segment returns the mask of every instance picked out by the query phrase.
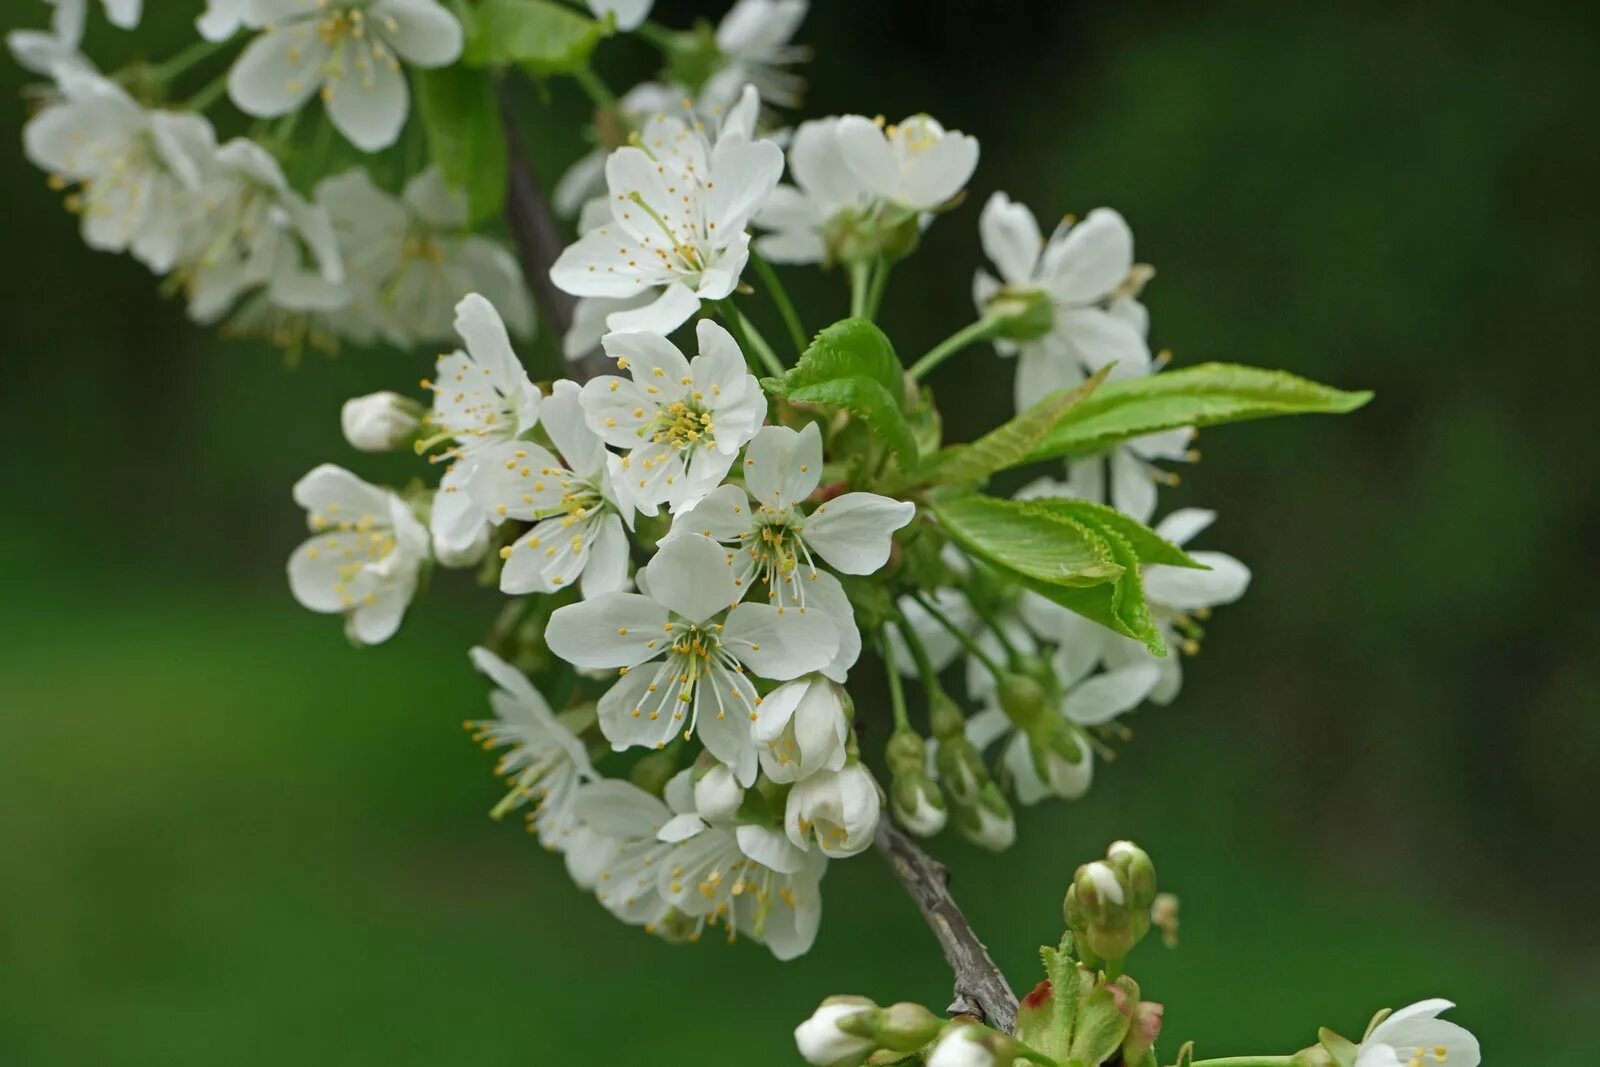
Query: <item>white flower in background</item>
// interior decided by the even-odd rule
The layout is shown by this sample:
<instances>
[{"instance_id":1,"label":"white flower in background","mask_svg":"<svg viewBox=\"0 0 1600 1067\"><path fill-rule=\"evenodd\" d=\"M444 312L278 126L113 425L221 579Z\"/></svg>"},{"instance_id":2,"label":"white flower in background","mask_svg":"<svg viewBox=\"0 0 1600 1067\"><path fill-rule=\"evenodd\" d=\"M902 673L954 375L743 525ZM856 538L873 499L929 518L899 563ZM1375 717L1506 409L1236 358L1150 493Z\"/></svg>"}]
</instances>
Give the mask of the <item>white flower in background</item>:
<instances>
[{"instance_id":1,"label":"white flower in background","mask_svg":"<svg viewBox=\"0 0 1600 1067\"><path fill-rule=\"evenodd\" d=\"M380 336L397 347L442 343L452 338L456 304L470 293L481 293L498 309L512 333L521 339L531 335L534 324L533 307L514 256L495 240L467 232L468 210L463 194L448 187L437 168L431 166L410 180L399 199L379 189L363 169L355 169L320 182L314 196L332 219L345 267L350 303L340 318L357 320L356 332Z\"/></svg>"},{"instance_id":2,"label":"white flower in background","mask_svg":"<svg viewBox=\"0 0 1600 1067\"><path fill-rule=\"evenodd\" d=\"M557 182L552 193L552 203L557 212L564 217L574 217L595 197L604 197L606 160L611 151L625 143L627 130L641 128L653 116L679 106L687 93L682 88L657 82L644 82L618 97L613 112L601 111L597 116L595 133L597 146L571 165ZM582 233L593 227L579 227ZM603 213L609 219L609 207Z\"/></svg>"},{"instance_id":3,"label":"white flower in background","mask_svg":"<svg viewBox=\"0 0 1600 1067\"><path fill-rule=\"evenodd\" d=\"M480 538L489 520L487 510L475 502L466 488L480 464L498 444L519 439L537 424L542 396L514 352L506 328L492 303L475 292L463 298L458 306L455 327L467 348L438 358L435 379L427 384L434 394L433 406L423 421L435 436L427 443L447 439L454 442L439 458L450 462L434 500L430 526L435 545L462 554Z\"/></svg>"},{"instance_id":4,"label":"white flower in background","mask_svg":"<svg viewBox=\"0 0 1600 1067\"><path fill-rule=\"evenodd\" d=\"M819 1006L810 1017L797 1027L794 1033L797 1047L804 1060L815 1067L846 1067L860 1063L879 1047L875 1040L847 1033L839 1028L839 1024L861 1013L874 1010L876 1006L871 1000L855 997L830 997Z\"/></svg>"},{"instance_id":5,"label":"white flower in background","mask_svg":"<svg viewBox=\"0 0 1600 1067\"><path fill-rule=\"evenodd\" d=\"M196 29L204 39L214 42L226 41L242 28L250 27L255 24L256 0L206 0L205 10L196 20Z\"/></svg>"},{"instance_id":6,"label":"white flower in background","mask_svg":"<svg viewBox=\"0 0 1600 1067\"><path fill-rule=\"evenodd\" d=\"M63 190L79 186L67 196L68 207L81 215L83 237L91 249L129 253L159 274L175 267L182 248L184 213L216 149L212 126L201 116L143 109L117 84L86 69L63 66L55 70L61 97L29 121L22 132L27 158L49 174L52 187Z\"/></svg>"},{"instance_id":7,"label":"white flower in background","mask_svg":"<svg viewBox=\"0 0 1600 1067\"><path fill-rule=\"evenodd\" d=\"M530 829L536 830L542 845L553 850L563 850L579 825L573 807L580 785L596 777L581 740L552 712L547 702L522 673L484 647L470 650L471 663L499 687L489 695L497 719L464 723L485 750L508 749L496 765L494 774L506 780L511 790L493 809L490 816L497 818L531 803L535 809L525 817Z\"/></svg>"},{"instance_id":8,"label":"white flower in background","mask_svg":"<svg viewBox=\"0 0 1600 1067\"><path fill-rule=\"evenodd\" d=\"M790 44L808 10L808 0L737 0L720 22L713 37L724 64L710 76L699 95L705 107L726 108L734 103L747 84L754 87L762 101L779 107L799 107L805 79L782 68L811 59L811 49Z\"/></svg>"},{"instance_id":9,"label":"white flower in background","mask_svg":"<svg viewBox=\"0 0 1600 1067\"><path fill-rule=\"evenodd\" d=\"M332 124L357 147L371 153L394 144L406 119L410 98L402 62L427 69L448 66L460 56L464 36L458 20L434 0L255 0L252 23L265 30L244 51L229 74L228 87L232 100L245 113L260 118L278 117L300 109L313 94L320 94Z\"/></svg>"},{"instance_id":10,"label":"white flower in background","mask_svg":"<svg viewBox=\"0 0 1600 1067\"><path fill-rule=\"evenodd\" d=\"M783 684L767 695L757 709L757 719L752 729L763 773L774 782L791 783L824 771L839 771L845 766L850 728L846 691L840 685L821 675L812 675Z\"/></svg>"},{"instance_id":11,"label":"white flower in background","mask_svg":"<svg viewBox=\"0 0 1600 1067\"><path fill-rule=\"evenodd\" d=\"M571 873L580 886L594 890L597 898L615 917L631 925L641 925L651 933L672 909L660 893L658 882L663 862L674 846L657 837L676 815L692 811L692 791L685 774L680 774L669 782L665 792L667 803L623 779L599 778L580 787L572 809L580 827L570 840L566 855Z\"/></svg>"},{"instance_id":12,"label":"white flower in background","mask_svg":"<svg viewBox=\"0 0 1600 1067\"><path fill-rule=\"evenodd\" d=\"M549 273L556 286L579 297L631 298L647 292L660 292L654 302L641 309L609 315L611 330L669 333L698 311L702 300L721 300L732 293L749 257L748 222L775 187L783 169L783 152L771 142L752 140L757 103L752 90L727 115L713 145L699 123L660 115L647 122L636 143L615 150L605 162L611 222L586 233L564 251Z\"/></svg>"},{"instance_id":13,"label":"white flower in background","mask_svg":"<svg viewBox=\"0 0 1600 1067\"><path fill-rule=\"evenodd\" d=\"M823 465L823 448L819 428L813 422L799 432L780 426L761 427L747 447L742 467L744 484L729 483L716 488L682 516L673 529L698 532L736 549L735 566L741 580L767 584L769 601L782 606L813 606L829 613L842 630L838 657L824 672L841 683L860 653L860 638L849 602L837 578L817 566L816 557L843 573L864 575L876 572L889 560L893 533L915 518L915 504L865 492L850 492L820 504L807 515L801 504L819 487Z\"/></svg>"},{"instance_id":14,"label":"white flower in background","mask_svg":"<svg viewBox=\"0 0 1600 1067\"><path fill-rule=\"evenodd\" d=\"M50 31L18 30L7 34L7 43L19 64L33 73L53 76L58 65L63 64L88 70L92 70L79 53L88 15L88 0L49 0L54 8ZM119 28L129 31L137 26L142 12L142 0L102 0L107 20Z\"/></svg>"},{"instance_id":15,"label":"white flower in background","mask_svg":"<svg viewBox=\"0 0 1600 1067\"><path fill-rule=\"evenodd\" d=\"M1393 1012L1376 1025L1359 1045L1354 1067L1478 1067L1481 1061L1480 1043L1470 1032L1457 1024L1437 1018L1442 1012L1454 1006L1451 1001L1431 998Z\"/></svg>"},{"instance_id":16,"label":"white flower in background","mask_svg":"<svg viewBox=\"0 0 1600 1067\"><path fill-rule=\"evenodd\" d=\"M785 829L789 839L797 848L806 849L814 842L823 853L833 858L845 858L857 854L871 846L880 816L881 802L879 786L865 766L858 762L848 764L840 771L825 770L801 779L790 791L786 802Z\"/></svg>"},{"instance_id":17,"label":"white flower in background","mask_svg":"<svg viewBox=\"0 0 1600 1067\"><path fill-rule=\"evenodd\" d=\"M1068 466L1072 495L1099 501L1107 499L1116 508L1141 522L1148 523L1156 510L1158 484L1178 485L1178 476L1158 466L1158 461L1191 462L1199 457L1191 448L1195 432L1193 428L1184 427L1138 437L1115 446L1109 452L1074 460Z\"/></svg>"},{"instance_id":18,"label":"white flower in background","mask_svg":"<svg viewBox=\"0 0 1600 1067\"><path fill-rule=\"evenodd\" d=\"M725 551L712 540L695 535L666 540L640 575L645 594L613 592L555 610L545 631L549 650L581 669L620 668L622 675L597 705L601 730L617 751L636 746L660 748L679 731L688 736L695 728L709 753L732 769L741 785L754 782L758 762L751 731L761 699L745 670L781 682L818 669L833 657L838 640L834 624L822 613L739 602L743 593Z\"/></svg>"},{"instance_id":19,"label":"white flower in background","mask_svg":"<svg viewBox=\"0 0 1600 1067\"><path fill-rule=\"evenodd\" d=\"M696 326L700 354L689 361L667 338L657 333L610 334L604 340L605 350L632 379L604 374L584 384L581 397L589 427L611 446L628 450L625 456L609 458L612 481L622 507L653 516L664 502L677 514L700 502L726 476L740 448L752 439L766 414L767 401L758 380L748 372L742 352L725 328L703 319Z\"/></svg>"},{"instance_id":20,"label":"white flower in background","mask_svg":"<svg viewBox=\"0 0 1600 1067\"><path fill-rule=\"evenodd\" d=\"M960 192L976 166L979 150L976 139L958 132L946 132L937 121L925 115L913 116L897 126L883 127L882 120L848 115L804 122L796 131L789 152L789 167L795 186L778 186L756 218L757 224L770 232L757 239L758 252L777 263L809 263L877 254L880 226L891 229L943 205Z\"/></svg>"},{"instance_id":21,"label":"white flower in background","mask_svg":"<svg viewBox=\"0 0 1600 1067\"><path fill-rule=\"evenodd\" d=\"M577 383L560 379L540 407L540 420L560 455L554 455L540 445L525 441L505 442L483 452L465 489L475 505L496 525L509 519L536 524L500 554L505 561L500 580L501 591L514 595L555 592L579 580L585 598L623 589L628 581L629 542L613 490L603 441L586 424Z\"/></svg>"},{"instance_id":22,"label":"white flower in background","mask_svg":"<svg viewBox=\"0 0 1600 1067\"><path fill-rule=\"evenodd\" d=\"M981 314L996 298L1044 297L1053 313L1049 330L1033 340L995 340L995 347L1001 354L1019 356L1014 388L1018 410L1024 410L1049 393L1078 384L1086 375L1114 363L1111 378L1138 377L1150 371L1151 355L1145 338L1148 316L1136 296L1152 272L1134 262L1132 232L1118 212L1097 207L1080 223L1063 221L1046 244L1030 210L997 191L986 204L979 219L981 242L1000 279L980 269L974 277L974 297Z\"/></svg>"},{"instance_id":23,"label":"white flower in background","mask_svg":"<svg viewBox=\"0 0 1600 1067\"><path fill-rule=\"evenodd\" d=\"M341 429L347 442L358 451L373 453L392 451L407 446L421 428L425 408L415 400L390 391L381 391L348 400L341 408Z\"/></svg>"},{"instance_id":24,"label":"white flower in background","mask_svg":"<svg viewBox=\"0 0 1600 1067\"><path fill-rule=\"evenodd\" d=\"M292 190L277 160L257 143L240 137L222 146L215 154L200 189L193 195L184 226L184 247L180 264L189 301L189 316L206 325L221 318L244 292L266 286L275 305L288 309L332 311L345 303L343 268L332 225L325 210L311 205Z\"/></svg>"},{"instance_id":25,"label":"white flower in background","mask_svg":"<svg viewBox=\"0 0 1600 1067\"><path fill-rule=\"evenodd\" d=\"M588 8L598 18L609 15L614 16L616 28L622 31L630 31L636 29L648 16L655 0L586 0Z\"/></svg>"},{"instance_id":26,"label":"white flower in background","mask_svg":"<svg viewBox=\"0 0 1600 1067\"><path fill-rule=\"evenodd\" d=\"M998 707L991 707L967 720L967 735L980 750L1011 734L1000 762L1011 775L1017 799L1030 806L1051 795L1067 799L1079 798L1089 789L1093 771L1093 751L1084 728L1101 725L1140 704L1150 693L1159 679L1159 672L1152 663L1143 663L1106 672L1067 686L1058 712L1075 727L1082 756L1075 764L1051 750L1040 748L1036 754L1046 767L1042 775L1026 733L1013 729L1013 724Z\"/></svg>"},{"instance_id":27,"label":"white flower in background","mask_svg":"<svg viewBox=\"0 0 1600 1067\"><path fill-rule=\"evenodd\" d=\"M711 768L695 782L693 794L696 814L707 823L715 824L733 819L744 799L745 791L730 769L720 763Z\"/></svg>"},{"instance_id":28,"label":"white flower in background","mask_svg":"<svg viewBox=\"0 0 1600 1067\"><path fill-rule=\"evenodd\" d=\"M417 586L419 573L428 553L427 531L396 494L366 483L342 468L324 463L296 482L292 496L306 510L312 535L292 556L287 567L291 589L298 602L315 612L345 614L347 635L357 644L374 645L388 639L397 629Z\"/></svg>"}]
</instances>

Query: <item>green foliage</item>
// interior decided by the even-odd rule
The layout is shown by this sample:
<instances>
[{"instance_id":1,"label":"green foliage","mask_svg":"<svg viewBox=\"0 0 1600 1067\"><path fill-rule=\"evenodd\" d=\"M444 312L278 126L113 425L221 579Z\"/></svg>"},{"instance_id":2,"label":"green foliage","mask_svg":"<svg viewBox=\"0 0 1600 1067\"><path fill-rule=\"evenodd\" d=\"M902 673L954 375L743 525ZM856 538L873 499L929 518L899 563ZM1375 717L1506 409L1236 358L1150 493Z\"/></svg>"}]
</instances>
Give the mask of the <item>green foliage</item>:
<instances>
[{"instance_id":1,"label":"green foliage","mask_svg":"<svg viewBox=\"0 0 1600 1067\"><path fill-rule=\"evenodd\" d=\"M904 410L905 389L901 365L887 337L872 323L863 319L845 319L821 330L796 364L782 378L770 377L761 382L768 392L794 403L845 408L890 448L904 470L914 469L919 461L917 441Z\"/></svg>"},{"instance_id":2,"label":"green foliage","mask_svg":"<svg viewBox=\"0 0 1600 1067\"><path fill-rule=\"evenodd\" d=\"M1006 501L952 488L933 492L928 503L946 533L964 549L1030 589L1118 633L1143 641L1155 654L1164 654L1165 645L1149 614L1138 573L1139 556L1115 523L1103 522L1092 511L1079 518L1059 509L1029 501ZM1147 531L1148 538L1160 540Z\"/></svg>"},{"instance_id":3,"label":"green foliage","mask_svg":"<svg viewBox=\"0 0 1600 1067\"><path fill-rule=\"evenodd\" d=\"M1045 497L1032 499L1026 502L1038 509L1078 521L1095 528L1115 533L1129 544L1142 563L1164 564L1199 569L1208 569L1188 555L1183 549L1162 538L1148 527L1112 507L1081 499Z\"/></svg>"},{"instance_id":4,"label":"green foliage","mask_svg":"<svg viewBox=\"0 0 1600 1067\"><path fill-rule=\"evenodd\" d=\"M938 456L935 472L927 479L942 484L962 485L982 482L994 473L1024 463L1069 413L1100 387L1109 371L1108 366L1075 388L1054 393L975 442L946 449Z\"/></svg>"},{"instance_id":5,"label":"green foliage","mask_svg":"<svg viewBox=\"0 0 1600 1067\"><path fill-rule=\"evenodd\" d=\"M1319 413L1348 413L1370 401L1372 393L1342 391L1283 372L1222 363L1209 363L1166 373L1108 383L1070 411L1027 457L1034 461L1095 452L1146 434L1187 426L1199 427L1281 415Z\"/></svg>"},{"instance_id":6,"label":"green foliage","mask_svg":"<svg viewBox=\"0 0 1600 1067\"><path fill-rule=\"evenodd\" d=\"M609 21L596 21L552 0L486 0L477 10L471 36L464 49L463 62L473 66L519 64L531 74L544 75L566 73L585 67L597 43L612 32Z\"/></svg>"},{"instance_id":7,"label":"green foliage","mask_svg":"<svg viewBox=\"0 0 1600 1067\"><path fill-rule=\"evenodd\" d=\"M460 66L415 71L414 77L417 105L427 136L431 156L449 185L465 192L469 207L469 222L476 223L494 216L503 206L507 185L507 149L492 79L487 73Z\"/></svg>"}]
</instances>

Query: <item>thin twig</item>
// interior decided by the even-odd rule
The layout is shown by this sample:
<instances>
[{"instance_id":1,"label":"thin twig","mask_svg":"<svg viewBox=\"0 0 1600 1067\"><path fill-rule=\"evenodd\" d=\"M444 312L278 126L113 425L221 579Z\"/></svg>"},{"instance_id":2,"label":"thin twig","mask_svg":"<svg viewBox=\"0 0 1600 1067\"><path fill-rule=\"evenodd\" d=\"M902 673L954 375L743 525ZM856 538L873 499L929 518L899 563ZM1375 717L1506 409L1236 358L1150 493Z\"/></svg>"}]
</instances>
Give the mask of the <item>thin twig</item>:
<instances>
[{"instance_id":1,"label":"thin twig","mask_svg":"<svg viewBox=\"0 0 1600 1067\"><path fill-rule=\"evenodd\" d=\"M1007 1033L1014 1031L1018 1000L979 938L971 928L948 889L948 871L924 851L886 816L879 821L874 843L921 912L935 936L954 975L954 996L950 1012L980 1015L993 1027Z\"/></svg>"}]
</instances>

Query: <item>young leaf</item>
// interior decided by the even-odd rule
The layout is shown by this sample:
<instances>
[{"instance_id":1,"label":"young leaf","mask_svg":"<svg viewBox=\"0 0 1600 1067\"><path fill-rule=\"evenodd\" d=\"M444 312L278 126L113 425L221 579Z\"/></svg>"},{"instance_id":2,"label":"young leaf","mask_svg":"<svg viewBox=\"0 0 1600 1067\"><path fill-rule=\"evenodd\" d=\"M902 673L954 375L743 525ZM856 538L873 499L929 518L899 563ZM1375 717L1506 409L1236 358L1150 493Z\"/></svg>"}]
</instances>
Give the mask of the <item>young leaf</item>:
<instances>
[{"instance_id":1,"label":"young leaf","mask_svg":"<svg viewBox=\"0 0 1600 1067\"><path fill-rule=\"evenodd\" d=\"M584 67L599 40L612 32L609 22L596 21L552 0L485 0L477 9L473 35L464 48L463 62L471 66L486 66L517 63L532 74L545 75L564 73Z\"/></svg>"},{"instance_id":2,"label":"young leaf","mask_svg":"<svg viewBox=\"0 0 1600 1067\"><path fill-rule=\"evenodd\" d=\"M1285 373L1231 364L1209 363L1165 373L1109 382L1071 410L1031 452L1030 461L1097 452L1132 438L1186 426L1203 426L1283 415L1315 413L1347 413L1370 401L1372 393L1342 391Z\"/></svg>"},{"instance_id":3,"label":"young leaf","mask_svg":"<svg viewBox=\"0 0 1600 1067\"><path fill-rule=\"evenodd\" d=\"M916 439L903 410L903 371L888 339L872 322L849 318L821 330L796 365L781 378L766 378L762 383L768 392L796 403L846 408L892 449L903 469L913 469L919 461Z\"/></svg>"},{"instance_id":4,"label":"young leaf","mask_svg":"<svg viewBox=\"0 0 1600 1067\"><path fill-rule=\"evenodd\" d=\"M417 102L433 160L450 186L463 190L468 201L470 222L476 223L497 214L504 202L507 183L507 148L491 78L486 73L459 66L414 71Z\"/></svg>"},{"instance_id":5,"label":"young leaf","mask_svg":"<svg viewBox=\"0 0 1600 1067\"><path fill-rule=\"evenodd\" d=\"M1208 569L1177 546L1160 537L1155 531L1115 508L1076 498L1044 497L1027 500L1026 504L1043 511L1073 519L1097 529L1113 532L1128 543L1142 563L1162 564L1197 569Z\"/></svg>"},{"instance_id":6,"label":"young leaf","mask_svg":"<svg viewBox=\"0 0 1600 1067\"><path fill-rule=\"evenodd\" d=\"M1023 463L1068 413L1100 387L1109 371L1109 366L1076 387L1054 393L985 436L969 444L950 447L940 453L935 471L927 480L942 484L957 485L979 483L995 473Z\"/></svg>"}]
</instances>

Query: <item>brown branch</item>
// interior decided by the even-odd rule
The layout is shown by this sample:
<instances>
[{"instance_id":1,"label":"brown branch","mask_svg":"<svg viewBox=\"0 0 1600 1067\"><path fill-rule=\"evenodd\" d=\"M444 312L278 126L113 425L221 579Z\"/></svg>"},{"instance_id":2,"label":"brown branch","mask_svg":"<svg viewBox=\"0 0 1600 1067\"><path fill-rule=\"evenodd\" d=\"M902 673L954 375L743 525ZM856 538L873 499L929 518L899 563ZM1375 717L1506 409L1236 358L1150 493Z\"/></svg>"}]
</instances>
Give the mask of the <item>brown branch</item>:
<instances>
[{"instance_id":1,"label":"brown branch","mask_svg":"<svg viewBox=\"0 0 1600 1067\"><path fill-rule=\"evenodd\" d=\"M886 815L879 822L874 843L917 906L935 936L954 975L954 999L948 1011L982 1016L992 1027L1008 1033L1014 1031L1018 1000L979 938L971 928L948 889L948 873L945 867L926 853Z\"/></svg>"}]
</instances>

